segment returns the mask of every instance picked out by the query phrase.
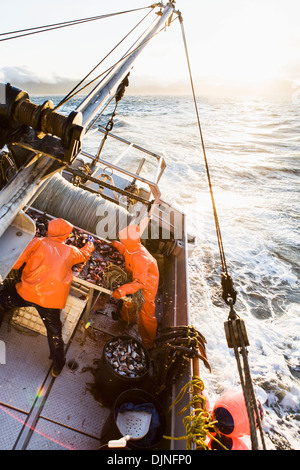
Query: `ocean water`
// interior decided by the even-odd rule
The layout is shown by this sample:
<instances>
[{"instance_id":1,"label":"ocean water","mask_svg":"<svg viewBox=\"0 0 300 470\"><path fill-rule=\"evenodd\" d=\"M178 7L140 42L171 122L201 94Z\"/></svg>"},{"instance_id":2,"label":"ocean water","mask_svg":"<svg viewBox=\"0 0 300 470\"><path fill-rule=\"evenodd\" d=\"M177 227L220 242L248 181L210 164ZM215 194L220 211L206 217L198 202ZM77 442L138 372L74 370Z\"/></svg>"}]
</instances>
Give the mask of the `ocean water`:
<instances>
[{"instance_id":1,"label":"ocean water","mask_svg":"<svg viewBox=\"0 0 300 470\"><path fill-rule=\"evenodd\" d=\"M245 322L250 343L248 357L255 390L264 410L263 424L267 449L300 449L299 425L300 415L300 363L299 359L300 313L299 301L300 245L300 206L299 187L300 165L300 103L294 99L250 98L224 99L198 96L197 101L228 269L238 293L235 310ZM211 407L219 396L227 390L240 389L238 372L233 351L227 347L223 324L227 320L229 309L221 298L220 280L221 268L207 179L194 106L191 97L149 96L125 96L119 105L113 132L152 151L164 155L167 166L160 183L160 189L164 198L183 208L187 215L189 232L197 237L196 247L189 260L190 309L191 323L206 336L208 358L212 368L211 375L203 366L201 374ZM87 151L96 151L100 138L94 135L83 145ZM126 162L136 168L136 159L131 148L126 157ZM79 101L75 100L62 107L62 112L68 113ZM114 148L102 157L114 161L118 156ZM102 126L108 121L111 112L109 107L101 119ZM45 97L31 97L37 102L42 102ZM151 164L145 170L150 173L155 168ZM48 97L56 103L60 97Z\"/></svg>"}]
</instances>

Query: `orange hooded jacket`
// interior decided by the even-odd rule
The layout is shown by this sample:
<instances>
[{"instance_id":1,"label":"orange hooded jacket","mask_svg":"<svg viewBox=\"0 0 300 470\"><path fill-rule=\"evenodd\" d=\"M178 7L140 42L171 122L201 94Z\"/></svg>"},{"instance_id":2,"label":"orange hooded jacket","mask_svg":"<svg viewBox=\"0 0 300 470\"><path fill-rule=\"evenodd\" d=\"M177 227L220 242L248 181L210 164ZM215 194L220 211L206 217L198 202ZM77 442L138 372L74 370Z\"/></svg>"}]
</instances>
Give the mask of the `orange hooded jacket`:
<instances>
[{"instance_id":1,"label":"orange hooded jacket","mask_svg":"<svg viewBox=\"0 0 300 470\"><path fill-rule=\"evenodd\" d=\"M117 289L117 290L121 297L134 293L141 289L145 300L150 301L154 301L157 293L159 277L157 262L144 246L140 243L140 231L138 227L132 224L120 231L119 236L120 242L113 241L113 244L124 257L125 261L125 271L132 273L132 282L123 285Z\"/></svg>"},{"instance_id":2,"label":"orange hooded jacket","mask_svg":"<svg viewBox=\"0 0 300 470\"><path fill-rule=\"evenodd\" d=\"M159 280L159 273L156 260L140 242L140 228L133 224L120 231L119 236L120 242L114 241L113 244L125 258L125 271L132 274L132 281L121 286L114 291L113 296L118 299L122 297L136 292L141 288L144 298L144 303L138 317L138 326L141 337L145 346L149 349L153 347L157 329L157 320L155 316L155 299L157 292ZM126 313L126 307L122 312L122 318Z\"/></svg>"},{"instance_id":3,"label":"orange hooded jacket","mask_svg":"<svg viewBox=\"0 0 300 470\"><path fill-rule=\"evenodd\" d=\"M19 295L24 299L46 308L52 308L61 309L65 307L73 277L72 272L72 266L78 263L88 260L94 249L94 244L88 241L83 248L79 249L73 246L63 244L72 231L73 227L70 223L62 219L54 219L49 222L48 229L48 235L44 238L34 238L28 245L13 267L13 269L18 269L25 263L21 278L21 282L16 284L16 289Z\"/></svg>"}]
</instances>

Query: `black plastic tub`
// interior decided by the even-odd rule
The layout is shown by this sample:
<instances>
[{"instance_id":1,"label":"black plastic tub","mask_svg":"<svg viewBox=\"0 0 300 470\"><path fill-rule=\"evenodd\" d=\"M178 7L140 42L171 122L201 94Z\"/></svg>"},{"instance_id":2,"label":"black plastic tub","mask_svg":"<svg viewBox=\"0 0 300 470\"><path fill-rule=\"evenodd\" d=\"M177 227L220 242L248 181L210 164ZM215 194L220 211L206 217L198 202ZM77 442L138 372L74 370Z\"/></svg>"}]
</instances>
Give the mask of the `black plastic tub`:
<instances>
[{"instance_id":1,"label":"black plastic tub","mask_svg":"<svg viewBox=\"0 0 300 470\"><path fill-rule=\"evenodd\" d=\"M95 385L98 397L104 406L111 407L120 393L131 388L145 388L149 375L149 370L150 360L148 351L141 342L130 336L119 336L107 342L104 348L100 362L95 373ZM115 371L106 357L106 353L111 347L112 344L119 339L130 344L133 340L144 353L146 362L144 370L141 374L135 377L130 377L121 375Z\"/></svg>"}]
</instances>

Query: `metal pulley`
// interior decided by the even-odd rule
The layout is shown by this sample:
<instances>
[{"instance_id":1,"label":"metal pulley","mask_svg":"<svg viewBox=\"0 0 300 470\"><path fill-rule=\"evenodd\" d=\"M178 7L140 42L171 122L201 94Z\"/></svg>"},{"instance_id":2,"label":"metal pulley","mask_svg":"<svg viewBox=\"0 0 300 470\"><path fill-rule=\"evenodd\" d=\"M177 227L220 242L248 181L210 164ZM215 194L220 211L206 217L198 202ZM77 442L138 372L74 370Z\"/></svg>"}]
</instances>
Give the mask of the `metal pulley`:
<instances>
[{"instance_id":1,"label":"metal pulley","mask_svg":"<svg viewBox=\"0 0 300 470\"><path fill-rule=\"evenodd\" d=\"M245 324L243 319L239 318L235 320L230 320L224 323L225 332L227 343L229 348L233 348L235 344L239 347L245 346L246 347L250 345L248 339Z\"/></svg>"},{"instance_id":2,"label":"metal pulley","mask_svg":"<svg viewBox=\"0 0 300 470\"><path fill-rule=\"evenodd\" d=\"M225 333L227 342L229 348L240 347L246 347L250 345L247 334L245 323L243 319L239 318L233 308L233 304L231 301L230 306L230 312L227 320L224 324Z\"/></svg>"},{"instance_id":3,"label":"metal pulley","mask_svg":"<svg viewBox=\"0 0 300 470\"><path fill-rule=\"evenodd\" d=\"M221 276L221 283L223 292L222 293L222 297L225 302L227 305L234 304L235 304L237 293L235 289L233 287L233 281L231 277L227 272L223 272Z\"/></svg>"}]
</instances>

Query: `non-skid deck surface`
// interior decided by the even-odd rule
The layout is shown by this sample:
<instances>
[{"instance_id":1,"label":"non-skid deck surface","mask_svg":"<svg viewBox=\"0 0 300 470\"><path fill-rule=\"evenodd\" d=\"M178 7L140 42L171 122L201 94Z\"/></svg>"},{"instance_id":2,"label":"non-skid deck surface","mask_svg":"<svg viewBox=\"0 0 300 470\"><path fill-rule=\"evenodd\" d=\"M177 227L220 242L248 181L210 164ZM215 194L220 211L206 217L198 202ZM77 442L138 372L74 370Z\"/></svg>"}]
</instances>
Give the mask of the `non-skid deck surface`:
<instances>
[{"instance_id":1,"label":"non-skid deck surface","mask_svg":"<svg viewBox=\"0 0 300 470\"><path fill-rule=\"evenodd\" d=\"M94 379L92 370L95 366L95 362L101 358L103 346L114 335L130 334L136 336L136 327L128 328L123 322L115 321L108 315L98 314L91 316L91 325L85 333L85 340L83 345L83 321L79 321L71 339L67 346L67 363L59 377L54 380L51 375L52 362L48 359L49 351L47 339L44 335L23 328L17 329L5 320L0 331L0 339L6 344L6 364L0 364L0 449L61 450L94 450L100 447L101 429L111 411L96 400L90 390L90 385Z\"/></svg>"}]
</instances>

